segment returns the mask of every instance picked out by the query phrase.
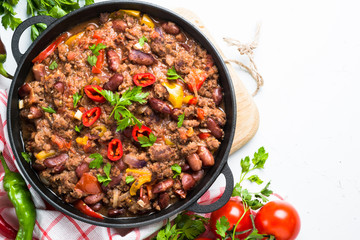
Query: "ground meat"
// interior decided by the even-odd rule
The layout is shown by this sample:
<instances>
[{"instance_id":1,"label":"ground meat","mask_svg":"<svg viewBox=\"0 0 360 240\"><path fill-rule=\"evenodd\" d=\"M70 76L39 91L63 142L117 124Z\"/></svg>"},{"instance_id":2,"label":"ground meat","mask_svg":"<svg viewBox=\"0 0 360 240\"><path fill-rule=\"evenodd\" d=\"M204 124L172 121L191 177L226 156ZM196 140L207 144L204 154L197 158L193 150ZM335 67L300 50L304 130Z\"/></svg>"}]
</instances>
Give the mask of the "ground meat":
<instances>
[{"instance_id":1,"label":"ground meat","mask_svg":"<svg viewBox=\"0 0 360 240\"><path fill-rule=\"evenodd\" d=\"M26 151L37 157L32 165L42 182L66 202L73 203L81 199L96 211L111 217L140 215L163 209L180 199L186 198L187 193L193 188L200 177L195 178L196 173L203 173L202 165L193 164L205 154L197 155L199 147L206 148L207 157L218 150L223 133L222 127L226 124L226 117L220 97L222 93L217 69L210 55L194 40L176 24L157 20L154 28L141 24L140 19L120 11L112 13L102 13L100 18L69 30L71 39L66 39L48 56L40 62L35 63L25 83L19 90L19 95L24 103L24 108L20 110L22 132ZM135 74L151 73L155 78L155 82L141 89L136 87L133 78ZM89 85L95 85L106 90L106 99L96 92L90 93L83 89ZM197 92L190 88L189 80L202 78L207 77ZM83 178L93 181L95 192L88 192L81 185ZM182 174L174 176L172 167L176 164L182 167ZM205 131L211 131L212 135L202 140L198 135ZM99 39L106 48L97 51L90 46L99 45ZM93 167L92 161L99 159L103 162ZM156 185L158 190L163 182L166 188L152 192ZM144 37L148 40L142 45L139 40ZM58 63L56 69L49 66L54 62ZM96 57L96 66L90 61ZM197 103L189 101L196 96ZM100 183L98 179L103 179L106 183ZM129 183L129 175L134 179ZM214 95L215 88L218 93ZM132 91L138 91L135 95Z\"/></svg>"}]
</instances>

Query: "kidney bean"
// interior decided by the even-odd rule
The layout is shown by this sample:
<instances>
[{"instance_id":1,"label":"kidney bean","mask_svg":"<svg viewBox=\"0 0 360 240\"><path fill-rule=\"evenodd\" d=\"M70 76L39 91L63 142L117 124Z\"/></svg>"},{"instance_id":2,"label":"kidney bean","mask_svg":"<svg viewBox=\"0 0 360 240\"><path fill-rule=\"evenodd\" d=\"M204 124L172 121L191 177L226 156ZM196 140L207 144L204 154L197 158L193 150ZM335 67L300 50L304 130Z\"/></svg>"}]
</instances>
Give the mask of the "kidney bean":
<instances>
[{"instance_id":1,"label":"kidney bean","mask_svg":"<svg viewBox=\"0 0 360 240\"><path fill-rule=\"evenodd\" d=\"M136 156L129 154L125 154L127 155L124 155L122 159L124 163L125 163L130 166L128 167L135 168L141 168L146 166L147 162L143 160L139 160Z\"/></svg>"},{"instance_id":2,"label":"kidney bean","mask_svg":"<svg viewBox=\"0 0 360 240\"><path fill-rule=\"evenodd\" d=\"M115 208L117 209L109 209L108 212L108 216L111 217L115 217L121 215L125 213L125 209L120 208L122 209Z\"/></svg>"},{"instance_id":3,"label":"kidney bean","mask_svg":"<svg viewBox=\"0 0 360 240\"><path fill-rule=\"evenodd\" d=\"M63 93L64 91L64 83L62 82L57 82L54 84L54 88L60 93Z\"/></svg>"},{"instance_id":4,"label":"kidney bean","mask_svg":"<svg viewBox=\"0 0 360 240\"><path fill-rule=\"evenodd\" d=\"M204 175L204 170L199 170L201 171L197 171L192 174L193 177L196 182L200 181L202 179Z\"/></svg>"},{"instance_id":5,"label":"kidney bean","mask_svg":"<svg viewBox=\"0 0 360 240\"><path fill-rule=\"evenodd\" d=\"M119 175L111 178L112 179L107 186L109 188L111 188L117 185L121 182L123 174L122 176L121 172Z\"/></svg>"},{"instance_id":6,"label":"kidney bean","mask_svg":"<svg viewBox=\"0 0 360 240\"><path fill-rule=\"evenodd\" d=\"M153 188L153 193L157 193L164 192L168 189L172 187L174 184L174 180L172 179L167 179L165 180L160 182L156 184Z\"/></svg>"},{"instance_id":7,"label":"kidney bean","mask_svg":"<svg viewBox=\"0 0 360 240\"><path fill-rule=\"evenodd\" d=\"M132 127L128 127L126 128L122 131L122 132L125 137L130 138L132 137Z\"/></svg>"},{"instance_id":8,"label":"kidney bean","mask_svg":"<svg viewBox=\"0 0 360 240\"><path fill-rule=\"evenodd\" d=\"M172 111L170 106L165 102L159 99L153 98L151 98L148 100L151 108L156 111L161 112L159 113L171 114Z\"/></svg>"},{"instance_id":9,"label":"kidney bean","mask_svg":"<svg viewBox=\"0 0 360 240\"><path fill-rule=\"evenodd\" d=\"M159 202L159 205L161 209L165 209L169 204L170 197L169 197L168 193L164 192L166 193L162 193L160 194L158 202Z\"/></svg>"},{"instance_id":10,"label":"kidney bean","mask_svg":"<svg viewBox=\"0 0 360 240\"><path fill-rule=\"evenodd\" d=\"M189 171L190 170L190 166L187 164L185 164L181 166L181 171L184 172Z\"/></svg>"},{"instance_id":11,"label":"kidney bean","mask_svg":"<svg viewBox=\"0 0 360 240\"><path fill-rule=\"evenodd\" d=\"M45 70L45 65L43 64L35 64L32 69L34 76L34 78L38 81L40 81L42 77L44 77L46 73Z\"/></svg>"},{"instance_id":12,"label":"kidney bean","mask_svg":"<svg viewBox=\"0 0 360 240\"><path fill-rule=\"evenodd\" d=\"M45 170L47 168L45 166L37 163L32 163L32 165L33 169L34 169L38 172Z\"/></svg>"},{"instance_id":13,"label":"kidney bean","mask_svg":"<svg viewBox=\"0 0 360 240\"><path fill-rule=\"evenodd\" d=\"M212 97L216 105L219 105L221 103L223 96L221 87L217 87L213 90L212 95Z\"/></svg>"},{"instance_id":14,"label":"kidney bean","mask_svg":"<svg viewBox=\"0 0 360 240\"><path fill-rule=\"evenodd\" d=\"M155 62L155 58L150 54L145 53L138 50L131 50L129 54L129 60L137 64L142 65L151 65Z\"/></svg>"},{"instance_id":15,"label":"kidney bean","mask_svg":"<svg viewBox=\"0 0 360 240\"><path fill-rule=\"evenodd\" d=\"M118 19L116 19L112 21L112 29L113 27L114 31L119 32L124 32L127 27L127 23L125 21Z\"/></svg>"},{"instance_id":16,"label":"kidney bean","mask_svg":"<svg viewBox=\"0 0 360 240\"><path fill-rule=\"evenodd\" d=\"M93 194L88 196L83 199L84 202L89 205L95 204L102 200L104 196L104 193L96 193L98 194Z\"/></svg>"},{"instance_id":17,"label":"kidney bean","mask_svg":"<svg viewBox=\"0 0 360 240\"><path fill-rule=\"evenodd\" d=\"M191 154L187 156L187 161L193 171L197 171L201 170L202 166L202 161L200 159L199 155L195 153Z\"/></svg>"},{"instance_id":18,"label":"kidney bean","mask_svg":"<svg viewBox=\"0 0 360 240\"><path fill-rule=\"evenodd\" d=\"M76 170L75 171L78 178L81 178L83 174L90 171L88 164L89 163L85 163L85 162L81 164L76 168Z\"/></svg>"},{"instance_id":19,"label":"kidney bean","mask_svg":"<svg viewBox=\"0 0 360 240\"><path fill-rule=\"evenodd\" d=\"M31 119L37 119L42 117L43 116L43 112L40 108L33 106L31 106L30 109L30 113L28 114L28 118Z\"/></svg>"},{"instance_id":20,"label":"kidney bean","mask_svg":"<svg viewBox=\"0 0 360 240\"><path fill-rule=\"evenodd\" d=\"M115 162L115 166L121 171L126 169L127 167L127 166L121 158L120 160L119 160Z\"/></svg>"},{"instance_id":21,"label":"kidney bean","mask_svg":"<svg viewBox=\"0 0 360 240\"><path fill-rule=\"evenodd\" d=\"M64 171L65 169L65 164L61 164L59 165L58 165L53 168L51 172L55 174L58 174Z\"/></svg>"},{"instance_id":22,"label":"kidney bean","mask_svg":"<svg viewBox=\"0 0 360 240\"><path fill-rule=\"evenodd\" d=\"M177 108L173 108L171 111L171 118L176 121L178 121L178 116L182 114L183 113L182 110L181 110Z\"/></svg>"},{"instance_id":23,"label":"kidney bean","mask_svg":"<svg viewBox=\"0 0 360 240\"><path fill-rule=\"evenodd\" d=\"M22 98L23 98L28 95L29 95L32 89L30 85L27 83L26 83L20 87L18 91L19 96Z\"/></svg>"},{"instance_id":24,"label":"kidney bean","mask_svg":"<svg viewBox=\"0 0 360 240\"><path fill-rule=\"evenodd\" d=\"M196 183L193 177L191 177L193 176L187 173L184 173L181 180L182 184L184 190L187 191L191 189L195 184Z\"/></svg>"},{"instance_id":25,"label":"kidney bean","mask_svg":"<svg viewBox=\"0 0 360 240\"><path fill-rule=\"evenodd\" d=\"M44 161L44 165L49 168L52 168L59 165L63 164L67 161L69 157L68 154L64 153L62 154L61 154L57 156L45 159Z\"/></svg>"},{"instance_id":26,"label":"kidney bean","mask_svg":"<svg viewBox=\"0 0 360 240\"><path fill-rule=\"evenodd\" d=\"M176 189L178 190L173 191L181 197L179 198L185 199L186 197L186 192L185 191L181 189Z\"/></svg>"},{"instance_id":27,"label":"kidney bean","mask_svg":"<svg viewBox=\"0 0 360 240\"><path fill-rule=\"evenodd\" d=\"M120 58L118 54L115 50L111 49L109 49L106 54L107 54L107 60L109 68L109 69L115 72L119 69L121 62Z\"/></svg>"},{"instance_id":28,"label":"kidney bean","mask_svg":"<svg viewBox=\"0 0 360 240\"><path fill-rule=\"evenodd\" d=\"M200 158L202 162L203 166L213 166L215 162L214 163L214 158L210 151L209 151L207 147L203 146L199 146L197 153Z\"/></svg>"},{"instance_id":29,"label":"kidney bean","mask_svg":"<svg viewBox=\"0 0 360 240\"><path fill-rule=\"evenodd\" d=\"M210 116L207 120L207 126L210 131L211 131L212 135L218 139L221 139L223 135L223 133L221 129L214 119L213 120Z\"/></svg>"},{"instance_id":30,"label":"kidney bean","mask_svg":"<svg viewBox=\"0 0 360 240\"><path fill-rule=\"evenodd\" d=\"M102 205L99 201L98 203L94 203L96 204L89 206L95 211L99 211L101 209Z\"/></svg>"},{"instance_id":31,"label":"kidney bean","mask_svg":"<svg viewBox=\"0 0 360 240\"><path fill-rule=\"evenodd\" d=\"M115 73L109 80L109 81L104 84L103 89L112 91L116 91L118 88L123 82L123 76L121 74L117 73Z\"/></svg>"},{"instance_id":32,"label":"kidney bean","mask_svg":"<svg viewBox=\"0 0 360 240\"><path fill-rule=\"evenodd\" d=\"M164 23L163 22L162 27L166 33L170 34L175 35L179 34L180 30L178 26L177 26L172 22L166 22L168 23Z\"/></svg>"}]
</instances>

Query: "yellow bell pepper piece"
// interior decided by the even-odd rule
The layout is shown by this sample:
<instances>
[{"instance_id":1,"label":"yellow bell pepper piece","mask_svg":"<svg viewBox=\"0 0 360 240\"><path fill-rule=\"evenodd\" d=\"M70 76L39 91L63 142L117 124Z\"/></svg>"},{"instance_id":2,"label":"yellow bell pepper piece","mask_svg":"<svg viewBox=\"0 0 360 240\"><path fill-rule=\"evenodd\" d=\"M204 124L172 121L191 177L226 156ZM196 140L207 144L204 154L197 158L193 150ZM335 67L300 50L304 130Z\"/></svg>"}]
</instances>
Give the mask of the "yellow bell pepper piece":
<instances>
[{"instance_id":1,"label":"yellow bell pepper piece","mask_svg":"<svg viewBox=\"0 0 360 240\"><path fill-rule=\"evenodd\" d=\"M191 127L186 131L186 135L189 137L191 137L194 133L194 131L192 127Z\"/></svg>"},{"instance_id":2,"label":"yellow bell pepper piece","mask_svg":"<svg viewBox=\"0 0 360 240\"><path fill-rule=\"evenodd\" d=\"M169 96L168 100L170 101L174 108L181 108L184 94L182 86L176 83L165 82L163 84L166 88L169 94Z\"/></svg>"},{"instance_id":3,"label":"yellow bell pepper piece","mask_svg":"<svg viewBox=\"0 0 360 240\"><path fill-rule=\"evenodd\" d=\"M79 145L86 145L88 140L88 136L83 136L85 137L80 138L82 137L78 137L77 136L76 141Z\"/></svg>"},{"instance_id":4,"label":"yellow bell pepper piece","mask_svg":"<svg viewBox=\"0 0 360 240\"><path fill-rule=\"evenodd\" d=\"M169 137L164 137L164 140L166 145L171 145L169 146L175 145L170 139Z\"/></svg>"},{"instance_id":5,"label":"yellow bell pepper piece","mask_svg":"<svg viewBox=\"0 0 360 240\"><path fill-rule=\"evenodd\" d=\"M43 160L50 157L55 155L57 153L53 150L48 151L50 152L42 151L35 155L35 157L39 160Z\"/></svg>"},{"instance_id":6,"label":"yellow bell pepper piece","mask_svg":"<svg viewBox=\"0 0 360 240\"><path fill-rule=\"evenodd\" d=\"M144 14L141 19L140 24L144 24L151 28L154 28L154 23L150 17L146 14Z\"/></svg>"},{"instance_id":7,"label":"yellow bell pepper piece","mask_svg":"<svg viewBox=\"0 0 360 240\"><path fill-rule=\"evenodd\" d=\"M195 96L191 95L189 95L183 98L183 103L187 103L186 104Z\"/></svg>"},{"instance_id":8,"label":"yellow bell pepper piece","mask_svg":"<svg viewBox=\"0 0 360 240\"><path fill-rule=\"evenodd\" d=\"M140 17L140 11L134 10L122 10L122 11L131 16L138 17Z\"/></svg>"},{"instance_id":9,"label":"yellow bell pepper piece","mask_svg":"<svg viewBox=\"0 0 360 240\"><path fill-rule=\"evenodd\" d=\"M99 125L101 126L97 126L92 129L94 129L98 131L99 132L98 136L101 137L102 137L107 130L107 128L103 125Z\"/></svg>"},{"instance_id":10,"label":"yellow bell pepper piece","mask_svg":"<svg viewBox=\"0 0 360 240\"><path fill-rule=\"evenodd\" d=\"M130 168L126 169L126 173L132 173L138 176L134 183L132 185L130 189L130 195L134 196L143 184L144 184L151 181L152 175L150 171L146 169L128 169Z\"/></svg>"},{"instance_id":11,"label":"yellow bell pepper piece","mask_svg":"<svg viewBox=\"0 0 360 240\"><path fill-rule=\"evenodd\" d=\"M73 41L83 36L84 32L79 32L81 33L78 33L72 36L65 41L65 44L69 46L73 43Z\"/></svg>"}]
</instances>

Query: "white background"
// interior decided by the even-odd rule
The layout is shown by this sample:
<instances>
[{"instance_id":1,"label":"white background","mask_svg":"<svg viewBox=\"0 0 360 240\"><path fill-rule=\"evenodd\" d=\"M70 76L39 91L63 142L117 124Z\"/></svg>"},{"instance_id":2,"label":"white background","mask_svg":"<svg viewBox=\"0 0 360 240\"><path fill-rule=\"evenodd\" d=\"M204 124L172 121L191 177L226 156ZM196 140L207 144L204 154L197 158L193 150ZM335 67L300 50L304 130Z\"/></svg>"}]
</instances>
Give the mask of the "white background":
<instances>
[{"instance_id":1,"label":"white background","mask_svg":"<svg viewBox=\"0 0 360 240\"><path fill-rule=\"evenodd\" d=\"M302 227L298 239L358 239L360 207L360 197L359 164L360 158L357 152L359 148L360 122L359 94L360 86L360 22L359 5L357 1L313 1L308 0L296 1L271 1L237 0L207 1L184 0L178 1L153 0L152 2L169 8L184 7L197 13L228 58L237 59L247 63L247 59L240 56L234 48L228 46L222 41L222 37L230 37L246 42L252 41L257 22L262 24L259 46L255 53L255 59L259 70L265 81L265 85L255 98L260 114L260 127L254 138L245 146L228 159L236 181L239 177L239 163L241 158L252 154L262 145L269 153L269 158L264 171L258 173L266 180L271 180L271 188L295 206L301 215ZM2 38L8 49L9 56L5 67L13 74L16 68L10 49L10 39L13 33L0 28ZM250 93L256 88L252 79L237 66L237 71ZM16 9L20 17L25 18L25 0L20 0L24 5ZM8 88L10 81L0 76L0 87ZM216 185L224 184L221 177ZM20 48L26 49L27 43Z\"/></svg>"}]
</instances>

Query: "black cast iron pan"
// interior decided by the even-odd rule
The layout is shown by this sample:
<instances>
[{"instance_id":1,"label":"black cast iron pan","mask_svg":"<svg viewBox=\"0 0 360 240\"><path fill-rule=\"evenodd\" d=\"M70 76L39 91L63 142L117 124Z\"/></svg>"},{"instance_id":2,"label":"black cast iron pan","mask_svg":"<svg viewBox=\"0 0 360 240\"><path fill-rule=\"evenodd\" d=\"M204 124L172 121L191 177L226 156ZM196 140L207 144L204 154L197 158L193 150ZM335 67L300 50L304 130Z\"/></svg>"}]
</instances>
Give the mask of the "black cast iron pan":
<instances>
[{"instance_id":1,"label":"black cast iron pan","mask_svg":"<svg viewBox=\"0 0 360 240\"><path fill-rule=\"evenodd\" d=\"M216 210L225 204L231 196L233 185L233 176L227 162L228 155L231 147L234 135L236 122L236 104L234 91L231 79L223 60L215 48L207 38L193 25L177 14L162 7L149 3L134 1L113 1L109 2L103 2L84 7L69 14L58 20L48 16L41 16L33 17L23 22L15 31L12 40L12 49L13 55L18 64L14 78L9 91L9 98L7 108L9 139L16 159L21 171L26 179L37 192L48 202L58 210L74 218L84 222L105 227L126 228L138 227L161 221L174 215L185 209L200 213L209 212ZM195 188L189 191L187 198L178 202L163 210L151 214L134 217L106 218L102 220L90 217L80 212L71 205L64 202L40 181L37 174L25 160L19 155L24 149L19 121L18 94L18 90L23 84L32 67L31 60L35 57L58 36L63 32L82 22L99 17L99 14L105 12L113 12L121 9L128 9L139 10L144 13L148 13L153 17L174 22L195 39L212 55L214 62L218 68L220 77L220 83L224 91L225 110L227 117L227 122L224 128L225 133L224 138L218 151L215 157L215 165L209 169L204 177ZM199 205L197 201L213 183L221 173L225 176L226 182L226 188L222 197L216 202L210 205ZM46 23L48 27L29 48L23 55L19 50L19 43L20 37L25 29L36 23Z\"/></svg>"}]
</instances>

